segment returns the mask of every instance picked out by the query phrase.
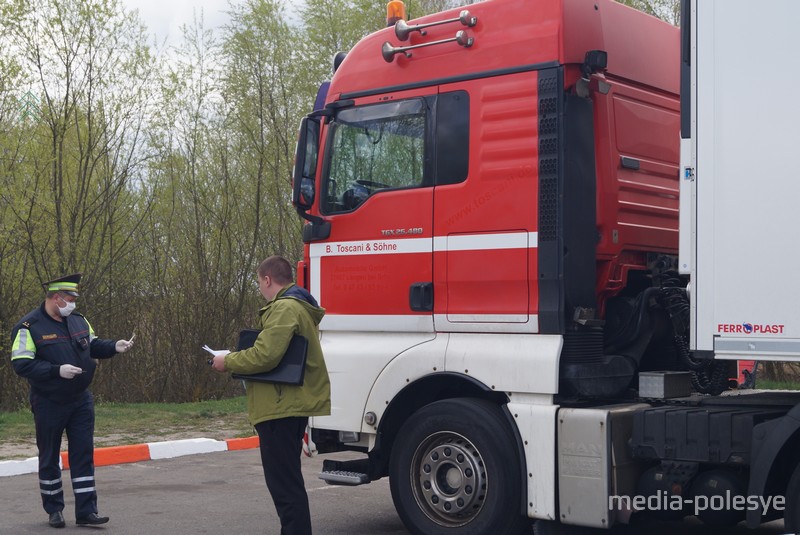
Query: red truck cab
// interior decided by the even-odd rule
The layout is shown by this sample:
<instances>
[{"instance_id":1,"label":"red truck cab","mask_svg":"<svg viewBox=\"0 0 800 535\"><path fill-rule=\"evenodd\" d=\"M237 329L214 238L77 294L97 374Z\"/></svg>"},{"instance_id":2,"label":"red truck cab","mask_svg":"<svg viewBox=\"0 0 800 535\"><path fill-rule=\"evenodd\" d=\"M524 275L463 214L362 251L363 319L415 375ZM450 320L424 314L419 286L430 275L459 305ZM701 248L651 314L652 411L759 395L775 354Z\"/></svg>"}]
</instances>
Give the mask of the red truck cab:
<instances>
[{"instance_id":1,"label":"red truck cab","mask_svg":"<svg viewBox=\"0 0 800 535\"><path fill-rule=\"evenodd\" d=\"M630 269L647 269L648 253L674 254L677 250L678 72L678 30L613 2L566 1L541 3L508 0L482 2L469 7L475 26L454 22L412 32L401 42L391 27L368 36L349 52L331 81L321 135L323 143L314 180L315 201L306 211L329 224L329 236L306 245L310 289L327 309L326 325L357 320L361 329L461 331L563 332L574 309L592 309L602 319L605 301L623 289ZM587 65L587 52L605 51L608 65ZM384 60L383 47L419 46ZM460 15L455 11L414 20L419 25ZM458 31L469 34L470 47L451 41ZM576 93L585 84L588 97Z\"/></svg>"}]
</instances>

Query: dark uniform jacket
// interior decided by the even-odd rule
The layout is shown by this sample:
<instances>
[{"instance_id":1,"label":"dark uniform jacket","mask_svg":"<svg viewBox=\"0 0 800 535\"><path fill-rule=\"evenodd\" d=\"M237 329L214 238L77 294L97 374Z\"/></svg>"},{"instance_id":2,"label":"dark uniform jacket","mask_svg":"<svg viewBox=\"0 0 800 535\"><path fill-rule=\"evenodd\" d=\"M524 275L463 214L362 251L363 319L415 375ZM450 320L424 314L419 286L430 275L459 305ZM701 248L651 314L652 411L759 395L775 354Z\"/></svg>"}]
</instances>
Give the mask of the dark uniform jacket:
<instances>
[{"instance_id":1,"label":"dark uniform jacket","mask_svg":"<svg viewBox=\"0 0 800 535\"><path fill-rule=\"evenodd\" d=\"M87 389L93 378L96 367L95 358L110 358L116 354L115 341L96 338L90 324L81 314L74 312L59 322L50 317L43 305L30 312L17 323L11 332L12 346L11 359L15 372L29 381L32 393L56 402L68 402L74 400ZM59 377L59 367L64 364L70 364L82 368L83 372L69 380Z\"/></svg>"}]
</instances>

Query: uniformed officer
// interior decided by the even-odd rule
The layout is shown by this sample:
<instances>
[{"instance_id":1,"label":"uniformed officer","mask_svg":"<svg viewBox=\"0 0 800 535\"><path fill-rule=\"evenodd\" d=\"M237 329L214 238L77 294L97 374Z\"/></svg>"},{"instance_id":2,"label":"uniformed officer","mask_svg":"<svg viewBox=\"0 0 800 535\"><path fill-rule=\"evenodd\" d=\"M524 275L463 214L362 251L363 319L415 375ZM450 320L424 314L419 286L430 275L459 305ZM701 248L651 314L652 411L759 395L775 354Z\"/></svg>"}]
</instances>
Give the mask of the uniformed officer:
<instances>
[{"instance_id":1,"label":"uniformed officer","mask_svg":"<svg viewBox=\"0 0 800 535\"><path fill-rule=\"evenodd\" d=\"M66 526L62 512L64 507L63 488L59 462L62 434L66 430L68 439L68 455L72 487L75 498L76 523L80 525L96 525L108 522L108 517L98 515L93 462L94 407L92 394L88 389L96 368L96 359L108 358L131 349L133 340L108 340L97 338L91 326L84 316L74 311L81 277L79 273L43 283L46 293L45 301L16 324L11 333L12 344L11 359L15 372L30 382L30 400L35 423L37 444L39 452L39 485L44 509L49 515L49 525L58 528Z\"/></svg>"}]
</instances>

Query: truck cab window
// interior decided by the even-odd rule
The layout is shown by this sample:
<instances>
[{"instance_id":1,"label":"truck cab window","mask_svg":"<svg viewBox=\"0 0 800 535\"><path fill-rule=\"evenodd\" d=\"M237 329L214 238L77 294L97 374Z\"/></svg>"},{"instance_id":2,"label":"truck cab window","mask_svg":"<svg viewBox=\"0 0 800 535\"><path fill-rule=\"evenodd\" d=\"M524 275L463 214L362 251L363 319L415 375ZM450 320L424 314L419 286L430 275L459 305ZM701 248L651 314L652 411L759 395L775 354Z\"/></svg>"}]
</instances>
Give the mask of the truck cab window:
<instances>
[{"instance_id":1,"label":"truck cab window","mask_svg":"<svg viewBox=\"0 0 800 535\"><path fill-rule=\"evenodd\" d=\"M421 98L404 101L366 106L342 110L331 123L329 151L323 186L322 211L327 214L350 211L356 208L372 195L383 190L416 187L422 186L424 173L427 106Z\"/></svg>"}]
</instances>

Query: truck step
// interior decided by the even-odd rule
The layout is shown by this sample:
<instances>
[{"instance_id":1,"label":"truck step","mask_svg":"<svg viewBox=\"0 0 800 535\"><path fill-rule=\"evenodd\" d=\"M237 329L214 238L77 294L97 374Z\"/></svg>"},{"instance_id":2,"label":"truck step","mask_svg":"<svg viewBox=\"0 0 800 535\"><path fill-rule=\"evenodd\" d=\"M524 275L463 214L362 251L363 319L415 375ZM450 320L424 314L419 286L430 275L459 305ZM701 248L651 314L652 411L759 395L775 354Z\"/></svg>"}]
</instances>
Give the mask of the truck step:
<instances>
[{"instance_id":1,"label":"truck step","mask_svg":"<svg viewBox=\"0 0 800 535\"><path fill-rule=\"evenodd\" d=\"M369 471L370 463L369 459L359 459L347 461L339 461L327 459L323 461L323 466L319 478L331 484L353 486L365 484L371 482Z\"/></svg>"},{"instance_id":2,"label":"truck step","mask_svg":"<svg viewBox=\"0 0 800 535\"><path fill-rule=\"evenodd\" d=\"M332 471L324 471L320 473L319 478L324 480L330 484L339 485L355 486L365 484L370 482L368 474L363 473L338 470Z\"/></svg>"}]
</instances>

